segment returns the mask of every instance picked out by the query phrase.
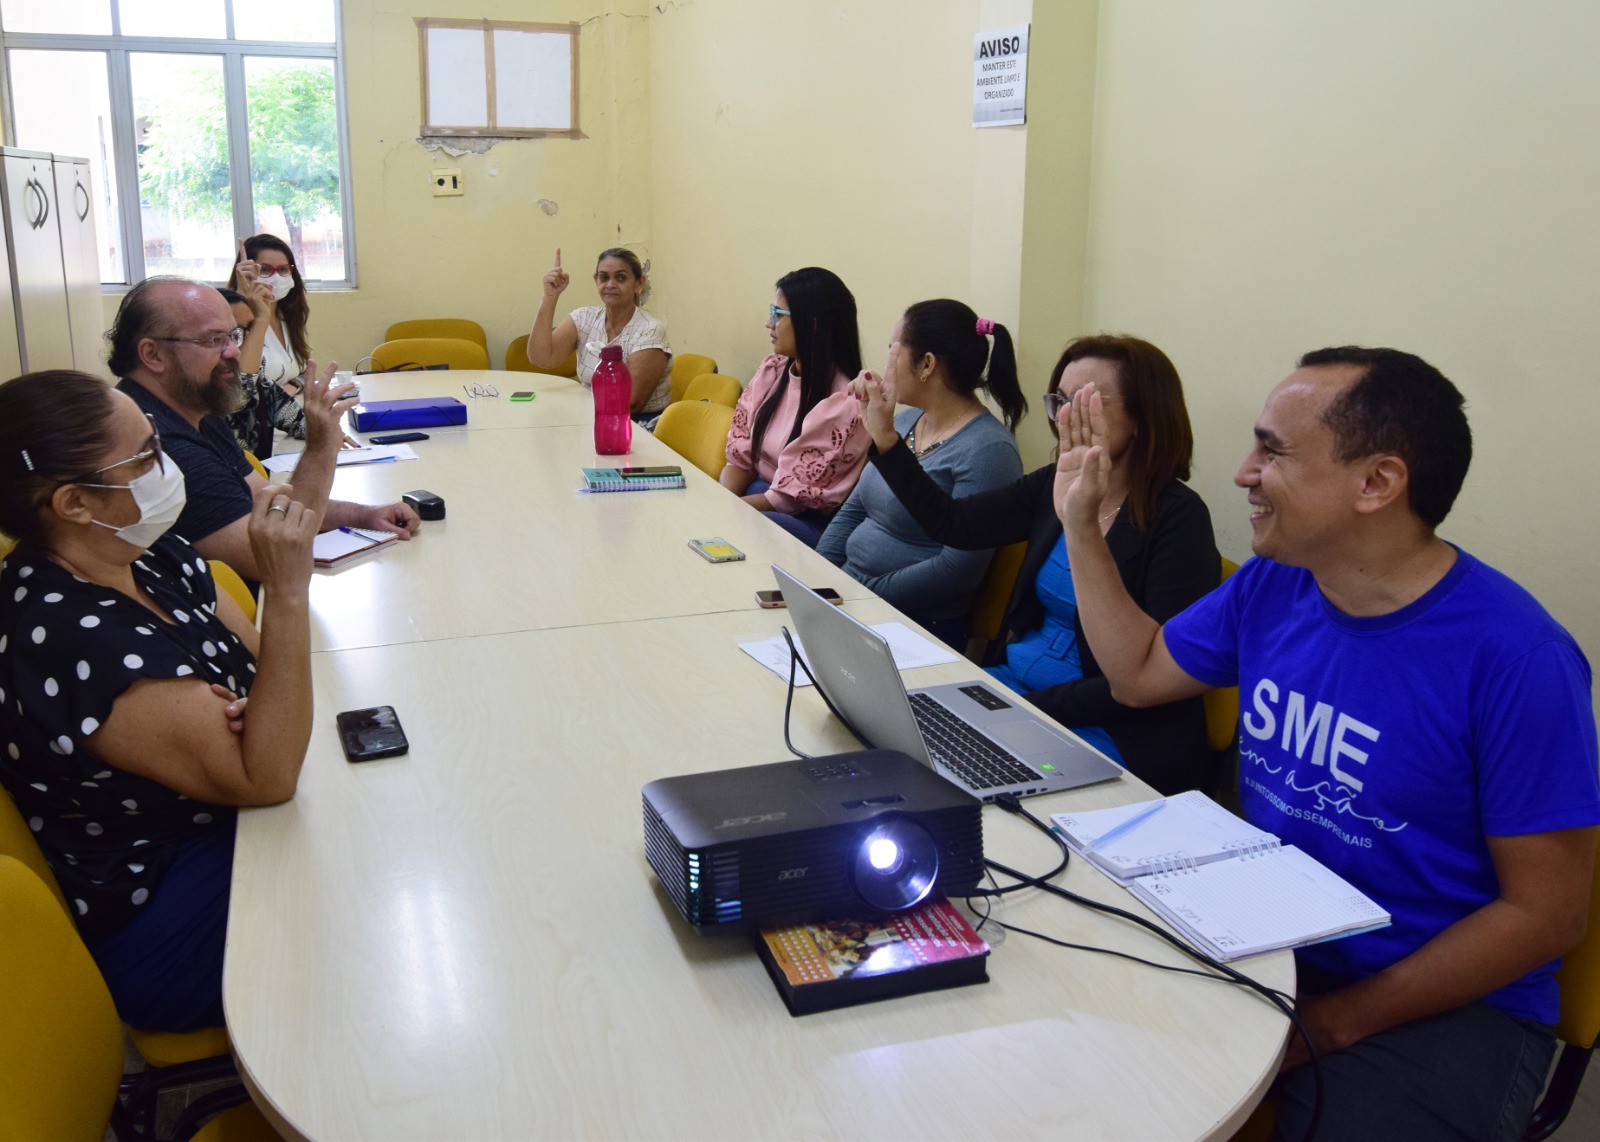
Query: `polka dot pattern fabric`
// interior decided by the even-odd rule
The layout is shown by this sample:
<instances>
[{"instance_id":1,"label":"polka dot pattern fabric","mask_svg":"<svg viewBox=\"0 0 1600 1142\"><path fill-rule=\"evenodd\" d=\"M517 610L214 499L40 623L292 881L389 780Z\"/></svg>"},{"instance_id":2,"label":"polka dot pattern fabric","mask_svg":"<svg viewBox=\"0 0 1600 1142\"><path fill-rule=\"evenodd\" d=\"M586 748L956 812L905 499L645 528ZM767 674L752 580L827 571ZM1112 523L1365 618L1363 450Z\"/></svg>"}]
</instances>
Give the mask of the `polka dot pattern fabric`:
<instances>
[{"instance_id":1,"label":"polka dot pattern fabric","mask_svg":"<svg viewBox=\"0 0 1600 1142\"><path fill-rule=\"evenodd\" d=\"M128 922L154 894L180 843L233 816L234 809L193 801L153 781L109 766L94 755L86 742L110 717L114 701L136 681L190 677L247 694L255 675L254 657L216 615L216 592L203 558L183 539L168 534L132 565L136 581L171 619L168 623L122 593L81 580L37 551L19 547L0 566L0 781L12 795L56 874L86 938L113 932Z\"/></svg>"}]
</instances>

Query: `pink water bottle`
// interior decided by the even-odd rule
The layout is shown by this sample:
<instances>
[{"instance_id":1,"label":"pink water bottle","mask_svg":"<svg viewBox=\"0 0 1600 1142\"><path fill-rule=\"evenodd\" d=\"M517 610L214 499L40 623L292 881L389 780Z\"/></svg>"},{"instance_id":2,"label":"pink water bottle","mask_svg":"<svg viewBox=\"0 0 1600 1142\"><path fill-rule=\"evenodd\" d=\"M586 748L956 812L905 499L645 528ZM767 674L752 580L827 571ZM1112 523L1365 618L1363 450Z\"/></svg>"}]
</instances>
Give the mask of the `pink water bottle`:
<instances>
[{"instance_id":1,"label":"pink water bottle","mask_svg":"<svg viewBox=\"0 0 1600 1142\"><path fill-rule=\"evenodd\" d=\"M603 455L625 455L631 451L631 419L632 377L622 357L622 346L615 344L602 346L600 363L594 371L591 382L595 405L594 442L596 453Z\"/></svg>"}]
</instances>

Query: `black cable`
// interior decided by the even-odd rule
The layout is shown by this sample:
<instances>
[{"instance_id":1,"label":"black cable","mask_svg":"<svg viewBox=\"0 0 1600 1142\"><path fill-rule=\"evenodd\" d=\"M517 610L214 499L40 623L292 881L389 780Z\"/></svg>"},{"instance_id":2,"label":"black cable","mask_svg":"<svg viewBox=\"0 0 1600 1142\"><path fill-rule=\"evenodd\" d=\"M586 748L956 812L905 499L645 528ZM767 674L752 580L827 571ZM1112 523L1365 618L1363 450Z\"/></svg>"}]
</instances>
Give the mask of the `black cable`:
<instances>
[{"instance_id":1,"label":"black cable","mask_svg":"<svg viewBox=\"0 0 1600 1142\"><path fill-rule=\"evenodd\" d=\"M1324 1089L1320 1054L1298 1014L1292 997L1261 984L1227 965L1213 959L1153 922L1128 911L1080 895L1040 877L1032 877L985 857L985 865L1018 881L1017 887L1035 887L1090 909L1127 920L1153 933L1192 959L1213 970L1206 972L1155 964L1150 966L1227 981L1261 995L1289 1019L1307 1048L1313 1070L1313 1108L1304 1138L1307 1142L1315 1137L1322 1113ZM1006 812L1022 817L1068 853L1070 849L1062 837L1024 807L1016 797L1003 794L993 802ZM1018 927L1019 932L1065 946L1130 959L1138 959L1111 949L1064 943ZM996 889L990 896L1011 889ZM1002 928L1012 927L996 920Z\"/></svg>"},{"instance_id":2,"label":"black cable","mask_svg":"<svg viewBox=\"0 0 1600 1142\"><path fill-rule=\"evenodd\" d=\"M788 693L786 699L783 728L786 747L800 759L811 760L812 756L801 751L793 745L789 731L790 711L796 687L796 666L806 674L829 710L866 748L873 748L868 738L860 732L832 703L823 687L819 685L798 651L787 627L783 626L780 630L791 656Z\"/></svg>"}]
</instances>

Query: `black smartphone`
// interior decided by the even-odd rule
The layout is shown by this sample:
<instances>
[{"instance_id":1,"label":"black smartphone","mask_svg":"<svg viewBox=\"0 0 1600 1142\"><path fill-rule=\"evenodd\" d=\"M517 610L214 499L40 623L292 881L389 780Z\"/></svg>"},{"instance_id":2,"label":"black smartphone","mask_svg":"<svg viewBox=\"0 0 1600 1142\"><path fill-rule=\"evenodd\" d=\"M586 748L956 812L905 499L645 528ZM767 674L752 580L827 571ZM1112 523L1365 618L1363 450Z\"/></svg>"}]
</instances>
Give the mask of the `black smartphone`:
<instances>
[{"instance_id":1,"label":"black smartphone","mask_svg":"<svg viewBox=\"0 0 1600 1142\"><path fill-rule=\"evenodd\" d=\"M420 432L404 432L382 435L376 435L370 438L371 443L384 445L402 443L429 439L428 434Z\"/></svg>"},{"instance_id":2,"label":"black smartphone","mask_svg":"<svg viewBox=\"0 0 1600 1142\"><path fill-rule=\"evenodd\" d=\"M624 465L617 469L623 477L668 476L682 476L682 470L680 466L673 465L665 466L628 466Z\"/></svg>"},{"instance_id":3,"label":"black smartphone","mask_svg":"<svg viewBox=\"0 0 1600 1142\"><path fill-rule=\"evenodd\" d=\"M523 402L532 401L537 394L533 391L517 391L511 393L509 399L514 402Z\"/></svg>"},{"instance_id":4,"label":"black smartphone","mask_svg":"<svg viewBox=\"0 0 1600 1142\"><path fill-rule=\"evenodd\" d=\"M445 518L445 501L435 493L422 489L417 489L403 493L401 500L414 509L422 520L440 520Z\"/></svg>"},{"instance_id":5,"label":"black smartphone","mask_svg":"<svg viewBox=\"0 0 1600 1142\"><path fill-rule=\"evenodd\" d=\"M765 609L773 609L787 607L780 590L763 590L755 592L759 607ZM837 590L827 587L813 588L822 599L835 605L842 605L842 598Z\"/></svg>"},{"instance_id":6,"label":"black smartphone","mask_svg":"<svg viewBox=\"0 0 1600 1142\"><path fill-rule=\"evenodd\" d=\"M336 718L343 749L349 761L353 763L400 755L408 752L409 744L392 705L337 713Z\"/></svg>"}]
</instances>

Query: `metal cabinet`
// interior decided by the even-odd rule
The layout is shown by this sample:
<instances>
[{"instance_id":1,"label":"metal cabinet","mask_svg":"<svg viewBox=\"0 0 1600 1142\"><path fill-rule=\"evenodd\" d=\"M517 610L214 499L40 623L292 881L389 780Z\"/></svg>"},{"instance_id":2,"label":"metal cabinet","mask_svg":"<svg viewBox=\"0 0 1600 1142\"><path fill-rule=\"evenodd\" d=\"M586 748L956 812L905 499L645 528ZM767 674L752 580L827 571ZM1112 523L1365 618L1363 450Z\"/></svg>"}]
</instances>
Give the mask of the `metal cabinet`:
<instances>
[{"instance_id":1,"label":"metal cabinet","mask_svg":"<svg viewBox=\"0 0 1600 1142\"><path fill-rule=\"evenodd\" d=\"M0 201L3 205L4 235L9 253L9 312L13 315L18 353L16 370L5 357L6 333L0 321L0 366L6 369L3 379L22 372L56 368L76 368L105 377L99 339L103 322L88 164L83 160L0 147Z\"/></svg>"}]
</instances>

